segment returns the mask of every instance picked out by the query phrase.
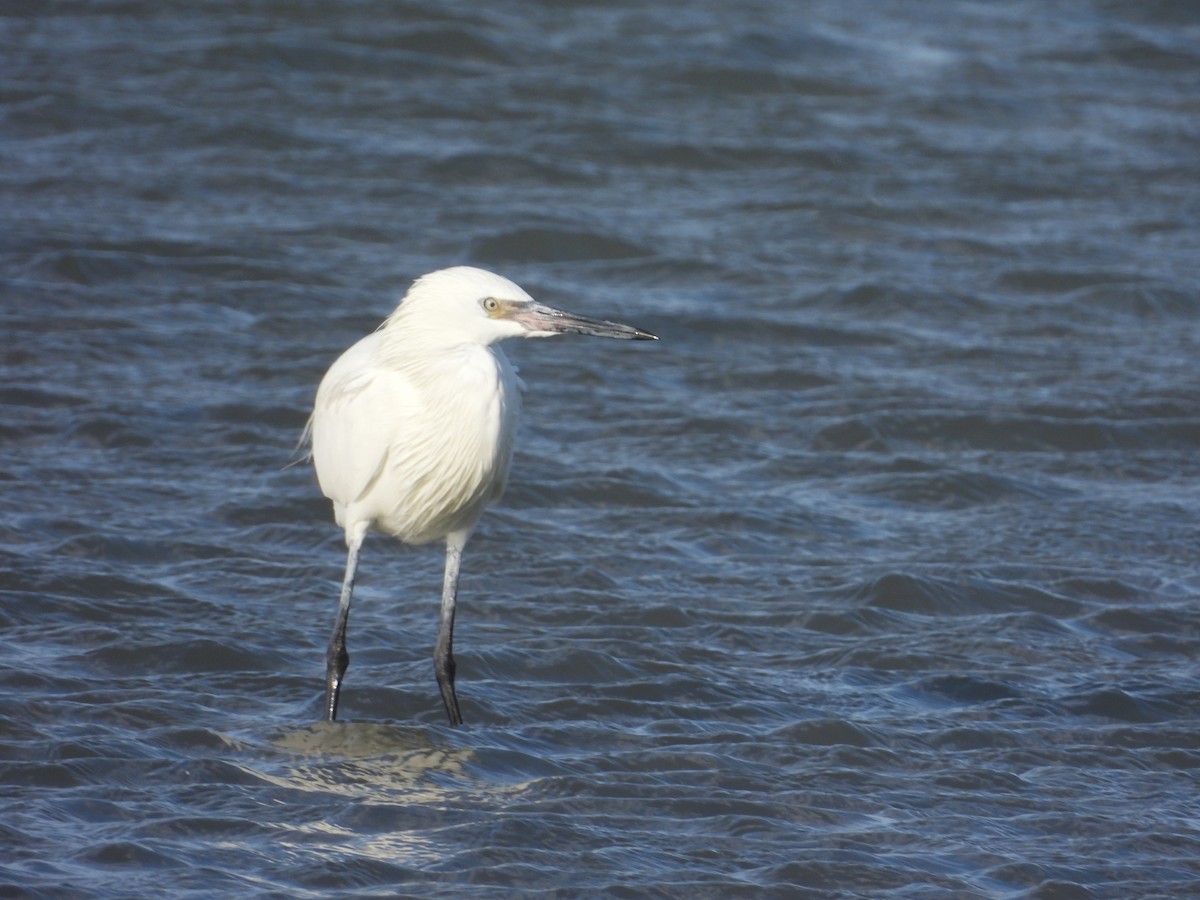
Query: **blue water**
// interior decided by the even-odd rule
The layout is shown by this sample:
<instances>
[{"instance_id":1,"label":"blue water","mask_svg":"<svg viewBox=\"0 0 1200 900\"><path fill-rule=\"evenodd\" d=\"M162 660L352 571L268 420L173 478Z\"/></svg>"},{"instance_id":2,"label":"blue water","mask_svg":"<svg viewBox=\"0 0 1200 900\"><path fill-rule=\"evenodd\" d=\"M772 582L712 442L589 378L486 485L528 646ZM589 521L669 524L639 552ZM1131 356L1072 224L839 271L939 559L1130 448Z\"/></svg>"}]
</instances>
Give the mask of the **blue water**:
<instances>
[{"instance_id":1,"label":"blue water","mask_svg":"<svg viewBox=\"0 0 1200 900\"><path fill-rule=\"evenodd\" d=\"M1200 496L1200 9L1189 3L1029 2L648 4L180 3L9 3L0 17L0 894L37 897L1163 897L1200 896L1200 587L1196 522ZM652 346L564 337L508 347L530 389L509 489L466 550L455 647L465 728L446 727L431 664L441 555L373 536L364 549L339 723L319 725L325 652L345 557L339 528L296 446L321 375L343 349L376 326L418 274L460 262L496 269L545 302L642 326L663 338Z\"/></svg>"}]
</instances>

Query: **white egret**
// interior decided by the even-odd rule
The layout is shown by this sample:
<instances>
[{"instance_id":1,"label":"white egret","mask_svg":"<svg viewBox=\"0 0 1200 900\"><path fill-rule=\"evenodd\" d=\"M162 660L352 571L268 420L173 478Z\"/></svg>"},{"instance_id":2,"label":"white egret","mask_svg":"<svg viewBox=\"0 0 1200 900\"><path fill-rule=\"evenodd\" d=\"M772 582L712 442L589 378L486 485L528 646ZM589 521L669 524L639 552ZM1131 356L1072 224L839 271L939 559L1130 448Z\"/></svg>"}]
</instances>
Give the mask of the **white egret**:
<instances>
[{"instance_id":1,"label":"white egret","mask_svg":"<svg viewBox=\"0 0 1200 900\"><path fill-rule=\"evenodd\" d=\"M496 342L510 337L547 337L566 332L627 339L656 340L656 336L629 326L579 316L536 303L524 290L505 278L477 268L457 267L430 273L417 280L379 329L354 344L332 365L320 383L307 431L321 491L332 501L336 522L344 529L348 555L335 624L327 652L325 716L330 722L336 718L341 684L348 665L346 632L360 548L368 531L374 529L413 545L446 540L446 557L438 634L434 651L435 673L450 724L463 723L454 687L453 630L461 554L484 508L502 494L509 469L520 408L521 381Z\"/></svg>"}]
</instances>

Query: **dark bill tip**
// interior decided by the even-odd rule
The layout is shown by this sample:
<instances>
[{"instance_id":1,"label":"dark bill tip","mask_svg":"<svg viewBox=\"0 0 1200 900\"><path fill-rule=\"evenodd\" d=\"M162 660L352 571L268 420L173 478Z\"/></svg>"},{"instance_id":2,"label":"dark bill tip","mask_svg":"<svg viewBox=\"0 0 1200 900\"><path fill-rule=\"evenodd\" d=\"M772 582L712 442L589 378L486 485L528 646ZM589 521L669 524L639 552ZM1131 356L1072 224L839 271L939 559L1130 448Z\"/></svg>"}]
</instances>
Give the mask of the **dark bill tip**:
<instances>
[{"instance_id":1,"label":"dark bill tip","mask_svg":"<svg viewBox=\"0 0 1200 900\"><path fill-rule=\"evenodd\" d=\"M635 340L659 340L656 335L628 325L586 317L539 304L533 304L514 312L513 317L523 325L532 336L539 336L566 333L573 333L618 339Z\"/></svg>"}]
</instances>

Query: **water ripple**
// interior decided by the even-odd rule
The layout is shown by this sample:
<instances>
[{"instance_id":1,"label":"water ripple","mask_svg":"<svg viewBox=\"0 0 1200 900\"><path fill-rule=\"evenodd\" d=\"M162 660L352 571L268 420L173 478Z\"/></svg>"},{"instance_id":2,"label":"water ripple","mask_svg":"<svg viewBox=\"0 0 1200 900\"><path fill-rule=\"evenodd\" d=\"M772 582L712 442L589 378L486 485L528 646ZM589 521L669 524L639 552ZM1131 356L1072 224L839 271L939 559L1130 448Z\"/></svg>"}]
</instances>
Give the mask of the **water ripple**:
<instances>
[{"instance_id":1,"label":"water ripple","mask_svg":"<svg viewBox=\"0 0 1200 900\"><path fill-rule=\"evenodd\" d=\"M1200 23L1187 4L941 4L931 13L901 4L720 5L478 6L319 2L214 8L61 3L0 16L0 198L0 624L8 648L0 673L0 892L37 896L641 896L1182 897L1199 881L1195 526L1200 430L1196 127ZM454 262L494 266L551 304L641 324L663 337L647 354L567 338L512 347L530 391L510 484L466 551L456 649L467 729L447 730L430 665L442 563L438 552L367 541L354 610L343 723L315 724L344 546L297 443L320 375L345 346L377 326L414 276Z\"/></svg>"}]
</instances>

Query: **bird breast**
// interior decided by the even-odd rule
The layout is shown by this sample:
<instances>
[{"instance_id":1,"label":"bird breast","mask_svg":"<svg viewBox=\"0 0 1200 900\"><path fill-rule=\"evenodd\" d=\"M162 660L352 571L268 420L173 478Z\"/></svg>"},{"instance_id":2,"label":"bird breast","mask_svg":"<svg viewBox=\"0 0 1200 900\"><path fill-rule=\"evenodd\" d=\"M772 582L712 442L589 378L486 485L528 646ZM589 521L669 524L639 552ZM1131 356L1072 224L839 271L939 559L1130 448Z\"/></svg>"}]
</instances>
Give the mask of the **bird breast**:
<instances>
[{"instance_id":1,"label":"bird breast","mask_svg":"<svg viewBox=\"0 0 1200 900\"><path fill-rule=\"evenodd\" d=\"M520 389L516 372L499 349L470 344L426 358L402 352L361 354L370 364L348 365L339 373L340 359L325 377L336 381L327 391L323 382L313 422L313 456L323 491L334 501L335 513L349 536L365 524L416 545L472 528L488 503L502 494L509 469L520 404ZM351 461L339 471L338 459Z\"/></svg>"}]
</instances>

